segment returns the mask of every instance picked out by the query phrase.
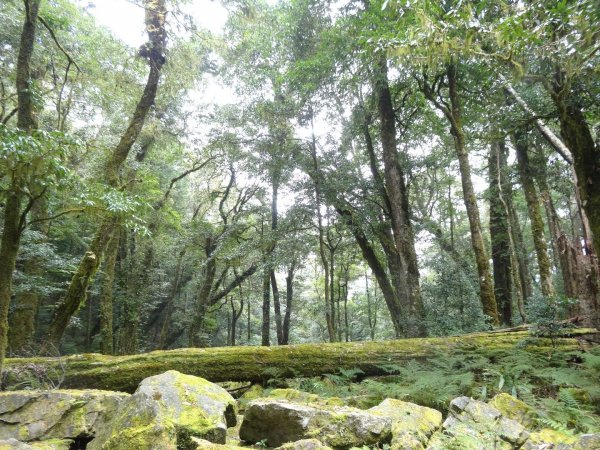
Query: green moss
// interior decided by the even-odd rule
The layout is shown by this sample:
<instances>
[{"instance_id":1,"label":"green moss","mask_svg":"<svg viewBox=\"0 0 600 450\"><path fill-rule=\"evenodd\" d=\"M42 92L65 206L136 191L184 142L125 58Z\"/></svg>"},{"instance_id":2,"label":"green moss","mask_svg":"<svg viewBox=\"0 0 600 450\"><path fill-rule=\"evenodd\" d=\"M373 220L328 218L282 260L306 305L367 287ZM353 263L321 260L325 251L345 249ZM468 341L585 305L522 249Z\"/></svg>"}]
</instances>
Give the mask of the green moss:
<instances>
[{"instance_id":1,"label":"green moss","mask_svg":"<svg viewBox=\"0 0 600 450\"><path fill-rule=\"evenodd\" d=\"M532 432L529 437L528 442L535 444L551 444L555 445L564 444L574 444L578 439L570 435L566 434L555 430L546 428L536 432Z\"/></svg>"}]
</instances>

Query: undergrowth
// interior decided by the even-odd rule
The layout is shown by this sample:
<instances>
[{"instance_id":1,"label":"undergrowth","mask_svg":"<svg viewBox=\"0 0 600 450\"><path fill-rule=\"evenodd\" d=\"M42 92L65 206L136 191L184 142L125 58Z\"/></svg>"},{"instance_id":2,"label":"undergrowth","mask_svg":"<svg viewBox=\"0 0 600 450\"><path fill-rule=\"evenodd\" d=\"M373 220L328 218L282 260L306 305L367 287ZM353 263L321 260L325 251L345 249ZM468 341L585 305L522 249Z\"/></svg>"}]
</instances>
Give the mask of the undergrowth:
<instances>
[{"instance_id":1,"label":"undergrowth","mask_svg":"<svg viewBox=\"0 0 600 450\"><path fill-rule=\"evenodd\" d=\"M379 368L387 375L362 379L360 370L347 370L317 378L295 378L286 382L290 387L325 397L338 397L347 398L349 403L364 408L376 405L385 398L395 398L434 408L446 413L450 401L457 396L466 395L486 402L501 391L510 394L526 402L538 411L537 428L550 428L567 433L586 433L600 431L600 348L595 348L586 354L572 353L535 354L521 349L505 352L459 355L440 354L425 361L412 361L402 366L391 363Z\"/></svg>"}]
</instances>

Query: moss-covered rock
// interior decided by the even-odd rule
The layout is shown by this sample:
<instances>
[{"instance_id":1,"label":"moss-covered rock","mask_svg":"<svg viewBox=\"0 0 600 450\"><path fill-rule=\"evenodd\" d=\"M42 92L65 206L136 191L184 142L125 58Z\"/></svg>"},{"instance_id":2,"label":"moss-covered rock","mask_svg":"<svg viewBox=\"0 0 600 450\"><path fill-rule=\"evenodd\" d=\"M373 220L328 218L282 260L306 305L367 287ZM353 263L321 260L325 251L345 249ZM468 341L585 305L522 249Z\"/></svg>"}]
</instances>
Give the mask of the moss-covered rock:
<instances>
[{"instance_id":1,"label":"moss-covered rock","mask_svg":"<svg viewBox=\"0 0 600 450\"><path fill-rule=\"evenodd\" d=\"M53 439L41 441L33 441L26 443L13 439L6 440L0 440L0 450L69 450L74 442L71 440L65 440Z\"/></svg>"},{"instance_id":2,"label":"moss-covered rock","mask_svg":"<svg viewBox=\"0 0 600 450\"><path fill-rule=\"evenodd\" d=\"M578 441L573 445L573 450L592 450L592 449L596 450L600 449L600 433L594 433L592 434L585 434L579 437Z\"/></svg>"},{"instance_id":3,"label":"moss-covered rock","mask_svg":"<svg viewBox=\"0 0 600 450\"><path fill-rule=\"evenodd\" d=\"M192 445L189 449L202 450L237 450L244 449L244 447L240 447L235 445L223 444L219 444L213 443L204 439L197 438L193 436L191 439Z\"/></svg>"},{"instance_id":4,"label":"moss-covered rock","mask_svg":"<svg viewBox=\"0 0 600 450\"><path fill-rule=\"evenodd\" d=\"M290 402L286 400L266 399L260 399L252 402L248 405L240 431L240 438L244 441L251 443L266 441L267 445L275 447L289 442L293 442L308 438L315 438L332 448L346 449L356 446L371 445L389 441L391 437L391 419L354 408L299 404Z\"/></svg>"},{"instance_id":5,"label":"moss-covered rock","mask_svg":"<svg viewBox=\"0 0 600 450\"><path fill-rule=\"evenodd\" d=\"M494 449L498 450L518 448L523 445L529 436L529 432L517 421L504 417L499 410L483 402L474 400L468 397L457 397L450 404L449 415L443 425L443 433L435 433L428 445L428 450L440 450L450 448L459 448L467 450L483 450Z\"/></svg>"},{"instance_id":6,"label":"moss-covered rock","mask_svg":"<svg viewBox=\"0 0 600 450\"><path fill-rule=\"evenodd\" d=\"M423 450L432 434L440 428L442 424L442 413L434 409L420 406L415 404L394 399L386 399L377 406L369 409L371 413L391 418L392 420L392 433L391 450Z\"/></svg>"},{"instance_id":7,"label":"moss-covered rock","mask_svg":"<svg viewBox=\"0 0 600 450\"><path fill-rule=\"evenodd\" d=\"M527 428L531 428L535 426L538 415L535 409L524 402L506 393L502 393L495 396L489 403L489 404L497 409L505 417L515 420Z\"/></svg>"},{"instance_id":8,"label":"moss-covered rock","mask_svg":"<svg viewBox=\"0 0 600 450\"><path fill-rule=\"evenodd\" d=\"M99 430L97 437L88 446L88 450L112 450L179 449L194 448L191 437L199 437L215 443L225 444L227 426L235 426L237 403L226 390L201 378L182 374L175 371L169 371L162 374L145 379L115 417Z\"/></svg>"},{"instance_id":9,"label":"moss-covered rock","mask_svg":"<svg viewBox=\"0 0 600 450\"><path fill-rule=\"evenodd\" d=\"M299 441L288 443L278 447L278 450L332 450L331 447L325 445L316 439L305 439Z\"/></svg>"},{"instance_id":10,"label":"moss-covered rock","mask_svg":"<svg viewBox=\"0 0 600 450\"><path fill-rule=\"evenodd\" d=\"M289 388L283 389L275 389L270 392L267 397L282 400L287 400L295 403L324 405L333 406L345 406L345 401L338 397L326 397L324 398L317 395Z\"/></svg>"},{"instance_id":11,"label":"moss-covered rock","mask_svg":"<svg viewBox=\"0 0 600 450\"><path fill-rule=\"evenodd\" d=\"M129 394L106 391L89 390L85 391L69 390L54 390L52 391L13 391L0 393L0 439L16 439L24 442L54 439L64 439L94 436L97 430L105 420L115 414L121 404L131 396Z\"/></svg>"},{"instance_id":12,"label":"moss-covered rock","mask_svg":"<svg viewBox=\"0 0 600 450\"><path fill-rule=\"evenodd\" d=\"M571 450L577 441L577 438L551 429L544 429L531 433L527 442L522 447L523 450L544 450L548 449L559 450Z\"/></svg>"},{"instance_id":13,"label":"moss-covered rock","mask_svg":"<svg viewBox=\"0 0 600 450\"><path fill-rule=\"evenodd\" d=\"M259 384L253 384L247 391L238 398L238 402L239 408L243 410L247 404L251 401L265 396L264 392L264 388Z\"/></svg>"}]
</instances>

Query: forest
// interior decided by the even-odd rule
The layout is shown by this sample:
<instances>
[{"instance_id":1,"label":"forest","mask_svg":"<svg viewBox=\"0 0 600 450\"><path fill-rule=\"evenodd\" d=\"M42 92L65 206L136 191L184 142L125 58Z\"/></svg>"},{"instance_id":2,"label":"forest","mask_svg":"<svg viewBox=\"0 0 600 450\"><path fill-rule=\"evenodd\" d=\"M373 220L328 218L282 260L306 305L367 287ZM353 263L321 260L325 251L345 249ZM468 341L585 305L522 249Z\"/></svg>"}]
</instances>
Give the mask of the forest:
<instances>
[{"instance_id":1,"label":"forest","mask_svg":"<svg viewBox=\"0 0 600 450\"><path fill-rule=\"evenodd\" d=\"M141 14L126 26L146 42L134 47L98 19L95 2L80 0L2 0L0 10L0 389L70 387L132 392L155 383L195 383L178 377L202 376L213 382L238 382L225 387L237 395L281 386L311 393L278 393L286 399L299 395L378 399L367 406L381 409L389 397L409 400L463 419L471 402L510 394L542 411L523 427L565 433L565 448L597 448L580 434L600 431L600 339L600 12L597 0L218 0L122 0ZM414 447L397 446L397 424L389 436L340 443L330 436L321 441L334 448L424 448L435 427ZM99 432L89 448L152 448ZM225 444L225 436L177 430L177 448L218 448L190 442L189 434ZM246 428L260 402L248 405L239 436L263 448L267 438ZM555 448L533 445L526 430L516 437L501 436L508 448ZM90 431L70 438L66 448L86 448ZM225 15L223 26L207 27L215 7ZM506 417L514 418L497 397L490 401ZM491 448L432 443L429 448ZM449 415L442 440L453 433ZM124 393L109 400L120 404Z\"/></svg>"}]
</instances>

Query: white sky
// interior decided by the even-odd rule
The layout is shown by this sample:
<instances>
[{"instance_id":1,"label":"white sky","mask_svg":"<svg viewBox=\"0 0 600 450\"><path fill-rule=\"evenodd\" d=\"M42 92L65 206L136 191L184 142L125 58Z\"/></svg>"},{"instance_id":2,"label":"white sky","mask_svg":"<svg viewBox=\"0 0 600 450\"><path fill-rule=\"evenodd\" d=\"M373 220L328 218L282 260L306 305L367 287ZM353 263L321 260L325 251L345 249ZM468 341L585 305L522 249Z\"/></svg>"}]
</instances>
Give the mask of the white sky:
<instances>
[{"instance_id":1,"label":"white sky","mask_svg":"<svg viewBox=\"0 0 600 450\"><path fill-rule=\"evenodd\" d=\"M89 10L99 23L107 27L119 38L132 47L138 47L144 43L147 38L144 27L144 9L133 0L78 0L82 6L93 5ZM227 12L219 2L207 0L192 0L190 3L182 6L183 11L193 16L199 25L216 34L220 33L227 19Z\"/></svg>"}]
</instances>

